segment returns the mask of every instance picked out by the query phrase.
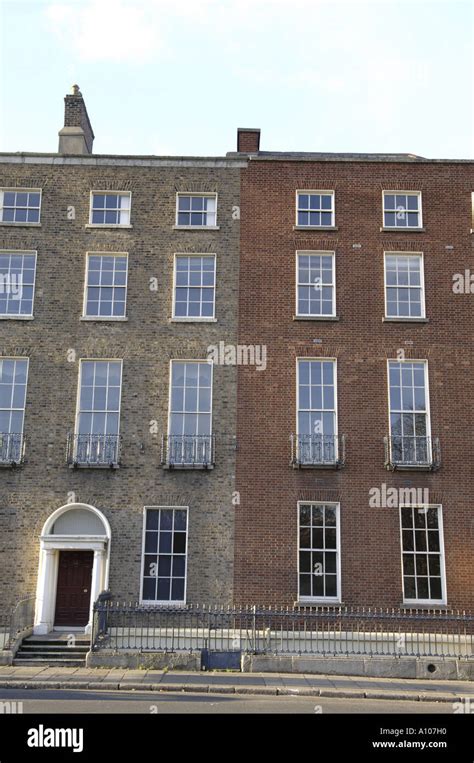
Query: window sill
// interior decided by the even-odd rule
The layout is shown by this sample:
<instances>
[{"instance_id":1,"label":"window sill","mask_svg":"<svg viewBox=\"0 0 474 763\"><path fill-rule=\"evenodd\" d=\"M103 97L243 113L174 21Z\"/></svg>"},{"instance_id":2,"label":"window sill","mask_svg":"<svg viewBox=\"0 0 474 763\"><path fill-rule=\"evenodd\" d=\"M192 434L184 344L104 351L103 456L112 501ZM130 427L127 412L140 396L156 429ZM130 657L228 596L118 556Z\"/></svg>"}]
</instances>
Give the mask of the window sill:
<instances>
[{"instance_id":1,"label":"window sill","mask_svg":"<svg viewBox=\"0 0 474 763\"><path fill-rule=\"evenodd\" d=\"M168 320L169 323L212 323L217 322L217 318L195 317L191 317L189 318L185 317L179 318L181 317L173 317Z\"/></svg>"},{"instance_id":2,"label":"window sill","mask_svg":"<svg viewBox=\"0 0 474 763\"><path fill-rule=\"evenodd\" d=\"M433 462L429 464L406 464L396 462L398 463L390 463L386 465L387 470L396 471L410 471L431 472L436 471L439 467Z\"/></svg>"},{"instance_id":3,"label":"window sill","mask_svg":"<svg viewBox=\"0 0 474 763\"><path fill-rule=\"evenodd\" d=\"M220 230L220 226L195 226L191 225L187 226L181 225L174 225L172 230L199 231L216 231Z\"/></svg>"},{"instance_id":4,"label":"window sill","mask_svg":"<svg viewBox=\"0 0 474 763\"><path fill-rule=\"evenodd\" d=\"M304 316L294 315L293 318L294 321L332 321L332 322L341 320L339 316Z\"/></svg>"},{"instance_id":5,"label":"window sill","mask_svg":"<svg viewBox=\"0 0 474 763\"><path fill-rule=\"evenodd\" d=\"M430 318L415 317L383 317L381 322L394 323L428 323Z\"/></svg>"},{"instance_id":6,"label":"window sill","mask_svg":"<svg viewBox=\"0 0 474 763\"><path fill-rule=\"evenodd\" d=\"M380 227L380 232L388 232L405 233L403 232L414 233L419 232L421 233L426 232L426 228L422 227L401 227L403 226L385 227Z\"/></svg>"},{"instance_id":7,"label":"window sill","mask_svg":"<svg viewBox=\"0 0 474 763\"><path fill-rule=\"evenodd\" d=\"M0 223L0 227L41 227L41 223L37 223L33 222L30 223L26 222L15 222L1 221Z\"/></svg>"},{"instance_id":8,"label":"window sill","mask_svg":"<svg viewBox=\"0 0 474 763\"><path fill-rule=\"evenodd\" d=\"M336 226L323 226L297 225L293 225L293 230L298 230L298 231L302 230L323 231L337 231L340 229Z\"/></svg>"},{"instance_id":9,"label":"window sill","mask_svg":"<svg viewBox=\"0 0 474 763\"><path fill-rule=\"evenodd\" d=\"M17 320L24 321L33 320L34 316L9 315L8 315L0 315L0 320Z\"/></svg>"},{"instance_id":10,"label":"window sill","mask_svg":"<svg viewBox=\"0 0 474 763\"><path fill-rule=\"evenodd\" d=\"M405 611L409 611L414 609L419 610L448 610L449 608L447 604L443 602L439 603L430 603L423 601L418 603L415 601L410 603L404 602L400 604L400 609Z\"/></svg>"},{"instance_id":11,"label":"window sill","mask_svg":"<svg viewBox=\"0 0 474 763\"><path fill-rule=\"evenodd\" d=\"M309 607L318 608L330 606L344 606L343 602L339 599L314 599L310 598L306 599L302 598L292 604L294 608L305 608Z\"/></svg>"},{"instance_id":12,"label":"window sill","mask_svg":"<svg viewBox=\"0 0 474 763\"><path fill-rule=\"evenodd\" d=\"M116 463L112 464L105 464L83 463L69 463L68 468L72 470L81 470L85 469L114 471L119 469L120 465Z\"/></svg>"},{"instance_id":13,"label":"window sill","mask_svg":"<svg viewBox=\"0 0 474 763\"><path fill-rule=\"evenodd\" d=\"M79 321L90 322L127 322L129 317L119 317L97 316L81 316Z\"/></svg>"},{"instance_id":14,"label":"window sill","mask_svg":"<svg viewBox=\"0 0 474 763\"><path fill-rule=\"evenodd\" d=\"M140 599L140 606L147 607L151 609L170 609L168 608L177 609L186 609L187 607L186 602L178 601L166 601L168 602L144 600Z\"/></svg>"},{"instance_id":15,"label":"window sill","mask_svg":"<svg viewBox=\"0 0 474 763\"><path fill-rule=\"evenodd\" d=\"M134 225L130 224L127 225L123 224L86 224L85 227L87 229L113 229L117 230L126 229L132 229Z\"/></svg>"}]
</instances>

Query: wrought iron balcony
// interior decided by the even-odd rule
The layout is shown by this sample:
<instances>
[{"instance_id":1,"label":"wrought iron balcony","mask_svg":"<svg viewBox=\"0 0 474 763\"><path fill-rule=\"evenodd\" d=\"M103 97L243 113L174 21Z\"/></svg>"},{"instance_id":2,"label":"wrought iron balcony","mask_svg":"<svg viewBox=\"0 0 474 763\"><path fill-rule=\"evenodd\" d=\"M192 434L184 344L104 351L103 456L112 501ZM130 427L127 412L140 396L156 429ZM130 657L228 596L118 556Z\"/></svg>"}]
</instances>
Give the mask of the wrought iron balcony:
<instances>
[{"instance_id":1,"label":"wrought iron balcony","mask_svg":"<svg viewBox=\"0 0 474 763\"><path fill-rule=\"evenodd\" d=\"M24 462L25 439L22 433L0 433L0 466L16 466Z\"/></svg>"},{"instance_id":2,"label":"wrought iron balcony","mask_svg":"<svg viewBox=\"0 0 474 763\"><path fill-rule=\"evenodd\" d=\"M99 434L77 434L69 433L67 443L67 463L72 466L77 467L104 467L115 468L119 465L120 459L120 447L121 435Z\"/></svg>"},{"instance_id":3,"label":"wrought iron balcony","mask_svg":"<svg viewBox=\"0 0 474 763\"><path fill-rule=\"evenodd\" d=\"M161 464L166 468L191 468L206 469L213 468L215 464L215 440L214 435L170 435L162 437L162 445Z\"/></svg>"},{"instance_id":4,"label":"wrought iron balcony","mask_svg":"<svg viewBox=\"0 0 474 763\"><path fill-rule=\"evenodd\" d=\"M292 434L290 438L291 444L291 465L295 467L336 468L342 467L345 463L345 435L339 435L304 434L296 435Z\"/></svg>"},{"instance_id":5,"label":"wrought iron balcony","mask_svg":"<svg viewBox=\"0 0 474 763\"><path fill-rule=\"evenodd\" d=\"M437 437L433 438L425 436L406 436L396 435L390 437L388 436L384 437L385 455L385 466L389 469L405 469L434 470L438 469L441 463L440 443Z\"/></svg>"}]
</instances>

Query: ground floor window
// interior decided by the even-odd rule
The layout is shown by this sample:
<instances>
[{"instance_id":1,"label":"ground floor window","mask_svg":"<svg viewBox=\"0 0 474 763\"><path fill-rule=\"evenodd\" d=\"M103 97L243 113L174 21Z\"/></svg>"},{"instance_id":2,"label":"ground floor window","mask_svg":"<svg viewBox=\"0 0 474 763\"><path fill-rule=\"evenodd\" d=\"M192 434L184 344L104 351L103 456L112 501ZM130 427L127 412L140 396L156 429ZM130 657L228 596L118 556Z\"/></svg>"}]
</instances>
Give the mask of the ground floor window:
<instances>
[{"instance_id":1,"label":"ground floor window","mask_svg":"<svg viewBox=\"0 0 474 763\"><path fill-rule=\"evenodd\" d=\"M404 603L446 603L445 582L442 513L440 506L406 506L401 508L401 526Z\"/></svg>"},{"instance_id":2,"label":"ground floor window","mask_svg":"<svg viewBox=\"0 0 474 763\"><path fill-rule=\"evenodd\" d=\"M184 602L186 597L187 547L188 513L187 508L179 507L147 507L145 510L144 527L142 597L143 602L166 603Z\"/></svg>"},{"instance_id":3,"label":"ground floor window","mask_svg":"<svg viewBox=\"0 0 474 763\"><path fill-rule=\"evenodd\" d=\"M340 546L339 503L299 502L298 507L299 533L299 600L311 599L333 601L340 601Z\"/></svg>"}]
</instances>

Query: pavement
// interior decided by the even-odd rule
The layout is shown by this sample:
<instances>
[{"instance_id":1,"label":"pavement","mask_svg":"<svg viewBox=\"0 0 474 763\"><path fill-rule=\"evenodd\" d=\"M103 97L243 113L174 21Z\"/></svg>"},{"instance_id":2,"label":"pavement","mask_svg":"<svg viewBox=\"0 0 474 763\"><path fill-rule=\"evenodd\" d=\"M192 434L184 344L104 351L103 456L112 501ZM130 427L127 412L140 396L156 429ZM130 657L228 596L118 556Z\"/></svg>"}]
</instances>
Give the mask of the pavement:
<instances>
[{"instance_id":1,"label":"pavement","mask_svg":"<svg viewBox=\"0 0 474 763\"><path fill-rule=\"evenodd\" d=\"M2 689L78 689L119 691L188 692L196 694L281 695L330 697L352 699L380 699L429 702L453 702L468 698L474 703L474 682L445 680L445 681L390 678L374 678L353 676L269 673L242 673L230 671L198 672L96 668L88 668L0 666L0 697Z\"/></svg>"}]
</instances>

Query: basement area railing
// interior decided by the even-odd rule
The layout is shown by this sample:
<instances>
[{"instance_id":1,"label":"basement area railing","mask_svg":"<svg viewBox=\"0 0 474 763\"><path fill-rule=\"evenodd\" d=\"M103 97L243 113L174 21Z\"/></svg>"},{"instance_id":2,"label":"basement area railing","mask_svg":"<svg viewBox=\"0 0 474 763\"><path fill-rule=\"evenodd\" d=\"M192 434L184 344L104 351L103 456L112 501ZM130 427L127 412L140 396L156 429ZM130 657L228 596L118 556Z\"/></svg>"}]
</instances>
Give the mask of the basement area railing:
<instances>
[{"instance_id":1,"label":"basement area railing","mask_svg":"<svg viewBox=\"0 0 474 763\"><path fill-rule=\"evenodd\" d=\"M253 606L243 607L225 607L201 605L187 605L183 607L145 606L137 603L96 602L94 608L92 650L137 650L145 652L169 652L201 650L272 654L342 655L436 657L470 658L474 656L474 615L463 611L441 610L390 609L364 607L333 607L272 609Z\"/></svg>"}]
</instances>

